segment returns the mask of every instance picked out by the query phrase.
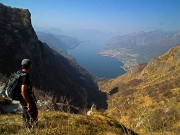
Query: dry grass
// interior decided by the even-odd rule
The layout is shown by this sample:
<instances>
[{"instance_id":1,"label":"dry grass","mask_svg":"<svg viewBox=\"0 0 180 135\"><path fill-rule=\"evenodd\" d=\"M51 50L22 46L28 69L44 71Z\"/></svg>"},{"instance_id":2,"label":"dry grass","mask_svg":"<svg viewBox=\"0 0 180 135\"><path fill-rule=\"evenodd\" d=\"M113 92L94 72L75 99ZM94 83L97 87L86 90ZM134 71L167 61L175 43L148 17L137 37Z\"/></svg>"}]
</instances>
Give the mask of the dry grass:
<instances>
[{"instance_id":1,"label":"dry grass","mask_svg":"<svg viewBox=\"0 0 180 135\"><path fill-rule=\"evenodd\" d=\"M139 65L129 72L114 79L99 82L98 85L100 90L104 92L108 93L108 110L106 110L106 114L124 124L128 127L141 134L152 134L156 135L161 134L169 134L178 135L180 130L180 101L180 59L180 46L178 46L173 48L163 55L156 58L151 61L146 65ZM113 94L109 93L116 88L117 92ZM141 125L137 127L136 125L139 125Z\"/></svg>"},{"instance_id":2,"label":"dry grass","mask_svg":"<svg viewBox=\"0 0 180 135\"><path fill-rule=\"evenodd\" d=\"M21 114L0 114L0 134L3 135L9 135L14 134L23 135L28 134L49 135L125 135L123 127L114 120L98 114L95 114L91 116L81 115L70 114L58 112L51 111L51 112L44 111L40 111L39 114L39 126L30 130L22 127Z\"/></svg>"}]
</instances>

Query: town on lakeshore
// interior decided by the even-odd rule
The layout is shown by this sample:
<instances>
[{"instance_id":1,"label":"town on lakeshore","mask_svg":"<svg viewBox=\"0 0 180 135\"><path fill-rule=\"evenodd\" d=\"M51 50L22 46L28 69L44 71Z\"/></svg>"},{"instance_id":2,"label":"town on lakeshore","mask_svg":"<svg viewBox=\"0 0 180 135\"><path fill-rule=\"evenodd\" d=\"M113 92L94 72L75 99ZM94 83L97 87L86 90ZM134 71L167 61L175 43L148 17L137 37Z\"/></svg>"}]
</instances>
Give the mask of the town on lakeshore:
<instances>
[{"instance_id":1,"label":"town on lakeshore","mask_svg":"<svg viewBox=\"0 0 180 135\"><path fill-rule=\"evenodd\" d=\"M116 58L123 63L123 66L120 67L122 68L126 71L128 71L132 69L133 68L138 65L137 58L138 54L132 54L128 53L128 49L124 48L120 48L116 49L109 49L103 50L99 52L99 55L111 57L115 57Z\"/></svg>"}]
</instances>

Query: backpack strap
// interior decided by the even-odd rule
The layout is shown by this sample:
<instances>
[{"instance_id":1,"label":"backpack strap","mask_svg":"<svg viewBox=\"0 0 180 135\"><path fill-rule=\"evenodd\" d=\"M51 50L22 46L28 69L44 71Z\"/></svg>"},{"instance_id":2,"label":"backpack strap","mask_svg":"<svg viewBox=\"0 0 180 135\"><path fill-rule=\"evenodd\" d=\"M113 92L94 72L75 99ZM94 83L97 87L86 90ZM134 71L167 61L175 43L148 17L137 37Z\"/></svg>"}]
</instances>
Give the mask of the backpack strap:
<instances>
[{"instance_id":1,"label":"backpack strap","mask_svg":"<svg viewBox=\"0 0 180 135\"><path fill-rule=\"evenodd\" d=\"M27 73L20 73L20 77L21 76L27 75Z\"/></svg>"},{"instance_id":2,"label":"backpack strap","mask_svg":"<svg viewBox=\"0 0 180 135\"><path fill-rule=\"evenodd\" d=\"M21 76L27 75L27 73L26 72L22 72L20 69L19 71L16 72Z\"/></svg>"}]
</instances>

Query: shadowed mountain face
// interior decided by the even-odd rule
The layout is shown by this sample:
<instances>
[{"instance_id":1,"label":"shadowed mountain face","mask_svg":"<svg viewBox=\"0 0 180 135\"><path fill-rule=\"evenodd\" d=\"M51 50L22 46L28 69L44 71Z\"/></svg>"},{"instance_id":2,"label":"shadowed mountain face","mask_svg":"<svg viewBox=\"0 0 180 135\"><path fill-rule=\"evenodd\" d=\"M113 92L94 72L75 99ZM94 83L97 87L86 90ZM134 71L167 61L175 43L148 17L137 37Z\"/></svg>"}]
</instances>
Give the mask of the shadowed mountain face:
<instances>
[{"instance_id":1,"label":"shadowed mountain face","mask_svg":"<svg viewBox=\"0 0 180 135\"><path fill-rule=\"evenodd\" d=\"M27 58L31 59L33 63L33 67L30 73L33 84L35 88L45 91L53 91L57 97L62 96L72 97L72 104L77 106L81 106L87 102L87 104L91 104L93 102L98 103L105 107L106 107L105 101L99 102L99 97L106 98L105 94L99 92L96 83L94 83L92 75L75 63L67 59L54 50L50 48L47 44L42 42L38 40L37 36L31 24L30 15L28 10L7 7L2 4L0 4L0 37L0 71L3 76L9 76L13 72L17 70L21 69L21 63L22 59ZM0 80L3 81L1 76Z\"/></svg>"},{"instance_id":2,"label":"shadowed mountain face","mask_svg":"<svg viewBox=\"0 0 180 135\"><path fill-rule=\"evenodd\" d=\"M108 93L108 107L107 114L112 117L122 122L124 122L127 127L130 123L134 130L140 133L139 131L144 131L152 133L152 132L168 131L172 133L171 131L175 131L179 128L178 123L180 119L179 111L180 103L179 105L180 89L180 45L171 49L164 54L158 57L153 59L147 64L142 64L137 66L125 74L113 79L108 80L99 82L99 86L101 91Z\"/></svg>"}]
</instances>

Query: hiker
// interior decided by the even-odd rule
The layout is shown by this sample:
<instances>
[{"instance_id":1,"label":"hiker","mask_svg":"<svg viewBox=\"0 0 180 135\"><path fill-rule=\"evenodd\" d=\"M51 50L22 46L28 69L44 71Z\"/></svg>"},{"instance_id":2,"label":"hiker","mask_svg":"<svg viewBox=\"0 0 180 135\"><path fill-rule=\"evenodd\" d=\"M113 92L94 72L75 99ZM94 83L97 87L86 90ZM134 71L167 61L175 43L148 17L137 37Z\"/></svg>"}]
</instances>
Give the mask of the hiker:
<instances>
[{"instance_id":1,"label":"hiker","mask_svg":"<svg viewBox=\"0 0 180 135\"><path fill-rule=\"evenodd\" d=\"M22 76L20 82L21 86L21 90L22 100L20 100L20 103L22 106L23 113L22 114L24 126L29 128L32 127L32 123L35 124L33 123L37 124L38 118L38 110L36 104L36 99L32 90L32 84L30 78L29 73L32 68L32 64L30 60L31 59L24 59L21 64L22 68L21 72L26 74Z\"/></svg>"}]
</instances>

